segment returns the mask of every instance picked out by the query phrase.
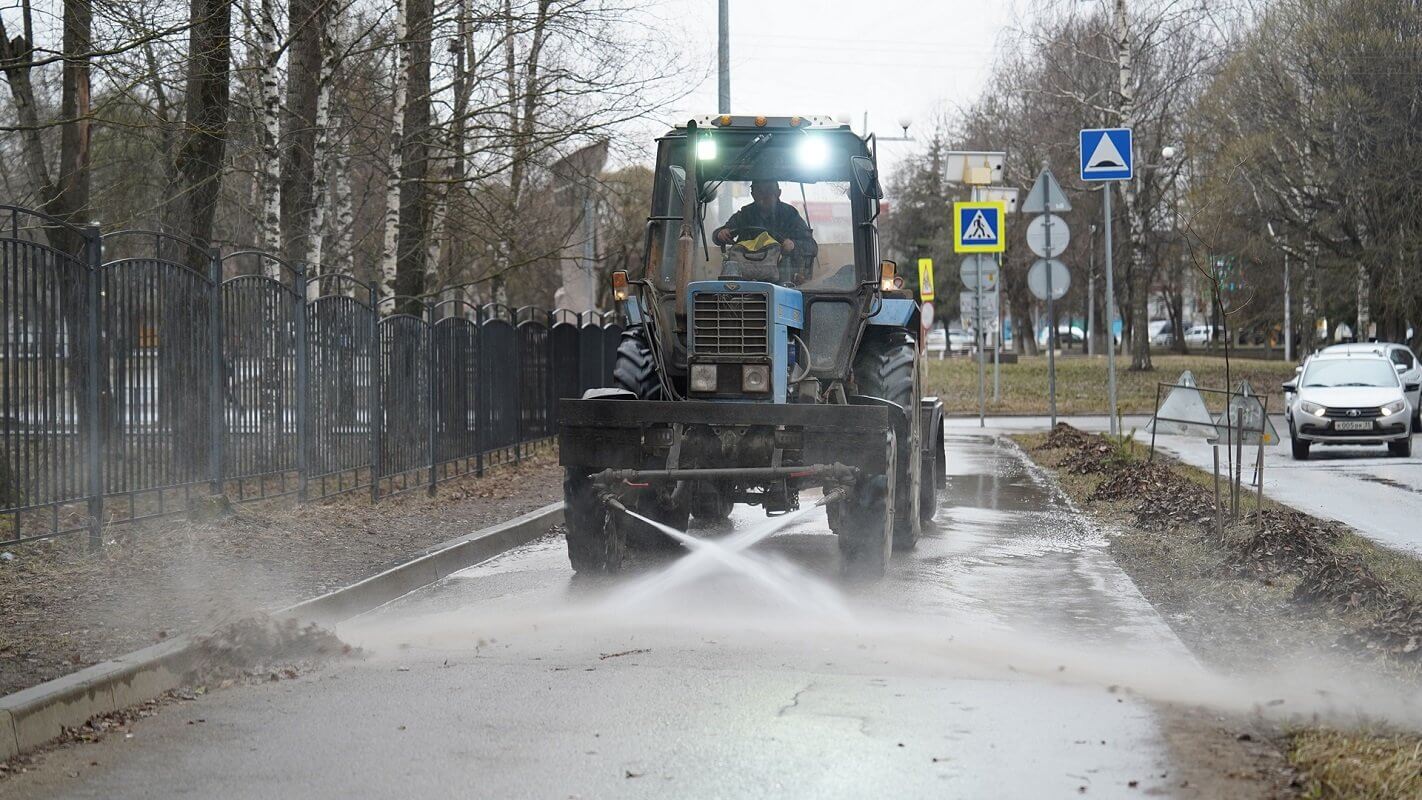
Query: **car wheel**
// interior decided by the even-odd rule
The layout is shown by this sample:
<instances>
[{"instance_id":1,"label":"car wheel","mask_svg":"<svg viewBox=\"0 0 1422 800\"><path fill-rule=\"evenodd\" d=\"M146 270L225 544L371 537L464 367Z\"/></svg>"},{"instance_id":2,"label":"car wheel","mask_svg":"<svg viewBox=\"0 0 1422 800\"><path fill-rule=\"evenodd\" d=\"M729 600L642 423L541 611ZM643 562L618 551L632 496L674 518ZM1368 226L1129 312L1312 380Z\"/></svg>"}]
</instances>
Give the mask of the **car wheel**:
<instances>
[{"instance_id":1,"label":"car wheel","mask_svg":"<svg viewBox=\"0 0 1422 800\"><path fill-rule=\"evenodd\" d=\"M1293 460L1308 460L1310 449L1310 442L1298 438L1291 425L1290 432L1292 454Z\"/></svg>"},{"instance_id":2,"label":"car wheel","mask_svg":"<svg viewBox=\"0 0 1422 800\"><path fill-rule=\"evenodd\" d=\"M1410 435L1402 439L1392 441L1388 443L1388 448L1391 455L1405 458L1410 457L1412 452L1412 439Z\"/></svg>"}]
</instances>

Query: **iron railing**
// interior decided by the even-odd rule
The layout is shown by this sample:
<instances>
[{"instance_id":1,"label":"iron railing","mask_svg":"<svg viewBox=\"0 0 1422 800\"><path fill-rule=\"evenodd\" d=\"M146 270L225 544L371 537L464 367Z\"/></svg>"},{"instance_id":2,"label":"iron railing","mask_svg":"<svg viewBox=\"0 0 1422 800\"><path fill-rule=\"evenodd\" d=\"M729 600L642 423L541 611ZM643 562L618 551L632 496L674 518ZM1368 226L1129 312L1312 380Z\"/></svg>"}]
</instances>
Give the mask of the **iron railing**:
<instances>
[{"instance_id":1,"label":"iron railing","mask_svg":"<svg viewBox=\"0 0 1422 800\"><path fill-rule=\"evenodd\" d=\"M237 501L290 495L307 499L366 489L374 499L484 470L487 466L521 458L556 433L558 400L609 384L613 356L623 327L609 315L379 296L375 288L348 276L324 275L309 280L302 267L254 250L222 253L152 230L99 234L20 207L0 208L0 334L0 545L86 531L97 546L103 527L185 510L195 498L221 494ZM79 257L51 246L56 230L83 244Z\"/></svg>"}]
</instances>

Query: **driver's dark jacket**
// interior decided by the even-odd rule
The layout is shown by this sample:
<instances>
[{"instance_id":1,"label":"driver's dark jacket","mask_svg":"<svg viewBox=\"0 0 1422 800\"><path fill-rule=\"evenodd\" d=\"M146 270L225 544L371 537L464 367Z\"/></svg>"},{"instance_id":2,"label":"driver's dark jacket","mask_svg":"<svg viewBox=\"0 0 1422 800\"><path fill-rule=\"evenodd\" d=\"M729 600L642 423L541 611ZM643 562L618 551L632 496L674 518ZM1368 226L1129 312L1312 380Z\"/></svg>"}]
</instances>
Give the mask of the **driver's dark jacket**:
<instances>
[{"instance_id":1,"label":"driver's dark jacket","mask_svg":"<svg viewBox=\"0 0 1422 800\"><path fill-rule=\"evenodd\" d=\"M789 239L795 241L795 249L790 255L807 263L817 255L817 245L808 226L802 219L794 207L782 201L777 201L774 210L767 214L755 203L748 204L732 215L722 228L734 231L740 228L764 228L779 241Z\"/></svg>"}]
</instances>

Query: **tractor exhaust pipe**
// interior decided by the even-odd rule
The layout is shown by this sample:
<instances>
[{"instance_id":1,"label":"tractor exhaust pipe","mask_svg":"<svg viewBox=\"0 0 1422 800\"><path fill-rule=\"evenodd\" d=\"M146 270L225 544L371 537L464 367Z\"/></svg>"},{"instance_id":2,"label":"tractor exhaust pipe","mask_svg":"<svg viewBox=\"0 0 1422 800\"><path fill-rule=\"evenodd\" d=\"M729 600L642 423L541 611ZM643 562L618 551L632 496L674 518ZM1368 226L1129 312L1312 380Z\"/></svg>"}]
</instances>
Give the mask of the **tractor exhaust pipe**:
<instances>
[{"instance_id":1,"label":"tractor exhaust pipe","mask_svg":"<svg viewBox=\"0 0 1422 800\"><path fill-rule=\"evenodd\" d=\"M691 278L694 255L694 224L699 213L699 187L698 164L695 150L696 144L697 124L695 120L689 120L686 127L685 164L686 179L683 187L682 208L682 217L678 241L675 297L677 314L683 317L687 312L687 289Z\"/></svg>"}]
</instances>

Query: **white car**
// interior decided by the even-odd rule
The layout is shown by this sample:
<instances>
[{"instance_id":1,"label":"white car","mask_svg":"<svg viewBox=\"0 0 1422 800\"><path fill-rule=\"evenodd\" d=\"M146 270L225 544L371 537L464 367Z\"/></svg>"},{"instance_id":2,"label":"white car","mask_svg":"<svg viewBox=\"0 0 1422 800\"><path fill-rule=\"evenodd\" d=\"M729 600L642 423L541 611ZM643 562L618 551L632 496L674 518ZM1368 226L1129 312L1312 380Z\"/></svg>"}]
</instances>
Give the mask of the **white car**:
<instances>
[{"instance_id":1,"label":"white car","mask_svg":"<svg viewBox=\"0 0 1422 800\"><path fill-rule=\"evenodd\" d=\"M925 343L925 351L929 354L936 354L937 358L941 360L945 357L948 349L948 336L944 327L940 324L936 324L928 332Z\"/></svg>"},{"instance_id":2,"label":"white car","mask_svg":"<svg viewBox=\"0 0 1422 800\"><path fill-rule=\"evenodd\" d=\"M1222 330L1218 326L1208 325L1193 325L1185 331L1184 338L1187 345L1204 345L1208 344L1214 340L1216 331L1223 335Z\"/></svg>"},{"instance_id":3,"label":"white car","mask_svg":"<svg viewBox=\"0 0 1422 800\"><path fill-rule=\"evenodd\" d=\"M1372 353L1387 358L1393 365L1404 385L1422 384L1422 364L1408 346L1394 343L1375 342L1373 343L1356 343L1333 345L1323 349L1321 353ZM1422 432L1422 387L1414 391L1407 392L1408 398L1413 410L1412 421L1413 433Z\"/></svg>"},{"instance_id":4,"label":"white car","mask_svg":"<svg viewBox=\"0 0 1422 800\"><path fill-rule=\"evenodd\" d=\"M1416 392L1416 384L1403 384L1391 361L1374 353L1321 353L1313 354L1306 362L1299 376L1282 386L1293 397L1285 411L1294 459L1307 460L1312 444L1387 445L1393 455L1407 457L1411 455L1412 416L1413 408L1404 392Z\"/></svg>"}]
</instances>

